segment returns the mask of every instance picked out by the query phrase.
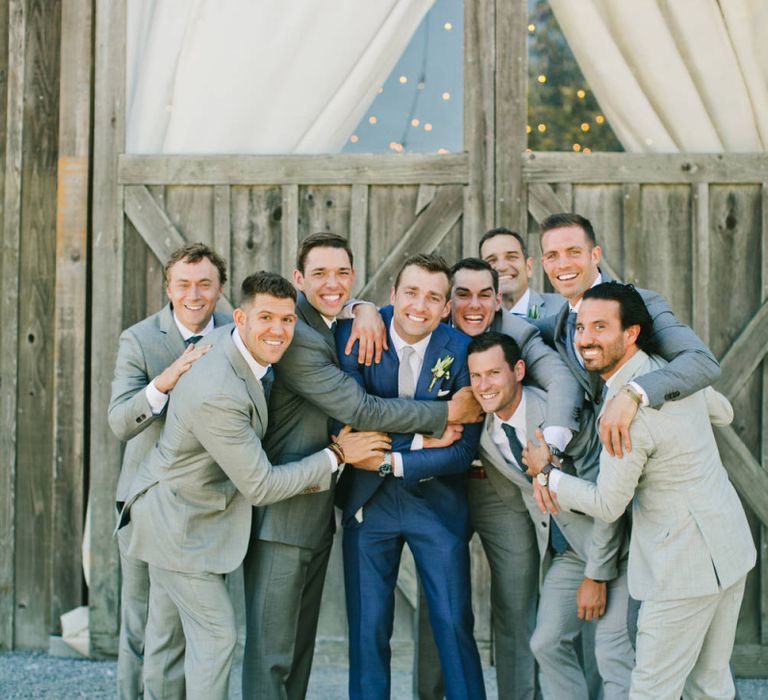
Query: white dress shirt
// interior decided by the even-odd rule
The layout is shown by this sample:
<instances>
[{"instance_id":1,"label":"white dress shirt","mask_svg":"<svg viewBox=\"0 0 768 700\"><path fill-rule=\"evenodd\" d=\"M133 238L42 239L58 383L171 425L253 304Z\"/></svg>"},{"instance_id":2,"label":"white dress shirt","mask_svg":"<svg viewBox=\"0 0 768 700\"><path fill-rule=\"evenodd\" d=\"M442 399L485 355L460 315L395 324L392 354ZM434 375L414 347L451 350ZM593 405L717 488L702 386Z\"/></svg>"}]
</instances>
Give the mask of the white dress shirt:
<instances>
[{"instance_id":1,"label":"white dress shirt","mask_svg":"<svg viewBox=\"0 0 768 700\"><path fill-rule=\"evenodd\" d=\"M528 308L530 297L530 288L527 288L523 295L514 305L509 311L510 313L521 316L526 317L528 316Z\"/></svg>"}]
</instances>

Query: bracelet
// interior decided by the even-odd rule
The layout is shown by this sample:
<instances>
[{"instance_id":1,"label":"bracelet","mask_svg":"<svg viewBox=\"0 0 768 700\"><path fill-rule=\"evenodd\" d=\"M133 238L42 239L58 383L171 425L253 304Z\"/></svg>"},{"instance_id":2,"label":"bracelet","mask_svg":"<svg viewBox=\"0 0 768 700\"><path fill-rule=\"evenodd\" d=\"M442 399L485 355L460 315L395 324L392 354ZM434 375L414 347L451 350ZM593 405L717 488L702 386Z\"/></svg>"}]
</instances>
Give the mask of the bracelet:
<instances>
[{"instance_id":1,"label":"bracelet","mask_svg":"<svg viewBox=\"0 0 768 700\"><path fill-rule=\"evenodd\" d=\"M337 460L339 465L346 463L344 452L340 445L332 442L327 446L335 456Z\"/></svg>"},{"instance_id":2,"label":"bracelet","mask_svg":"<svg viewBox=\"0 0 768 700\"><path fill-rule=\"evenodd\" d=\"M635 388L628 384L625 385L619 390L629 396L636 404L639 407L642 403L642 396Z\"/></svg>"}]
</instances>

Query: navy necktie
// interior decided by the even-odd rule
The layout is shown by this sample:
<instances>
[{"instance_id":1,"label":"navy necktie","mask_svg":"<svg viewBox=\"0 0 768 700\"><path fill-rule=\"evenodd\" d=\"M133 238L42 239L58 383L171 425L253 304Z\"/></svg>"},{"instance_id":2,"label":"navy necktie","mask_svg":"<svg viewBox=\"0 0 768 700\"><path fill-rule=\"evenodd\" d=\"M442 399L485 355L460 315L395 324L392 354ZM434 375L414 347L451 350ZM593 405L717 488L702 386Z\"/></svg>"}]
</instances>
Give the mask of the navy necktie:
<instances>
[{"instance_id":1,"label":"navy necktie","mask_svg":"<svg viewBox=\"0 0 768 700\"><path fill-rule=\"evenodd\" d=\"M270 366L264 375L261 379L261 383L265 398L268 404L269 400L270 394L274 380L274 372L272 367Z\"/></svg>"},{"instance_id":2,"label":"navy necktie","mask_svg":"<svg viewBox=\"0 0 768 700\"><path fill-rule=\"evenodd\" d=\"M506 436L511 450L519 468L525 473L526 469L522 460L523 453L523 449L514 427L505 423L502 423L502 429Z\"/></svg>"},{"instance_id":3,"label":"navy necktie","mask_svg":"<svg viewBox=\"0 0 768 700\"><path fill-rule=\"evenodd\" d=\"M337 322L335 319L330 325L330 327L329 327L332 334L335 334L335 331L337 327Z\"/></svg>"},{"instance_id":4,"label":"navy necktie","mask_svg":"<svg viewBox=\"0 0 768 700\"><path fill-rule=\"evenodd\" d=\"M194 335L184 340L186 346L187 346L198 343L199 341L203 339L203 335Z\"/></svg>"}]
</instances>

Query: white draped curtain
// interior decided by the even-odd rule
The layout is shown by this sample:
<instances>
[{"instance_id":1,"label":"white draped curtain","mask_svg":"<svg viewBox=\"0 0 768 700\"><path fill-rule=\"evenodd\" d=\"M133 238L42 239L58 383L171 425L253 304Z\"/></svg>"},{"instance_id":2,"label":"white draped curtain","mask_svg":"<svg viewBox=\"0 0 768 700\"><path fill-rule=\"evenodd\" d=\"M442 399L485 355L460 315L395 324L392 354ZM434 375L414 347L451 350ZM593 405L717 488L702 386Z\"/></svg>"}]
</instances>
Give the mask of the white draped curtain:
<instances>
[{"instance_id":1,"label":"white draped curtain","mask_svg":"<svg viewBox=\"0 0 768 700\"><path fill-rule=\"evenodd\" d=\"M768 150L768 0L548 0L585 77L613 130L628 152L758 152Z\"/></svg>"},{"instance_id":2,"label":"white draped curtain","mask_svg":"<svg viewBox=\"0 0 768 700\"><path fill-rule=\"evenodd\" d=\"M435 0L132 0L128 1L126 152L191 154L220 153L333 153L341 149L372 101Z\"/></svg>"}]
</instances>

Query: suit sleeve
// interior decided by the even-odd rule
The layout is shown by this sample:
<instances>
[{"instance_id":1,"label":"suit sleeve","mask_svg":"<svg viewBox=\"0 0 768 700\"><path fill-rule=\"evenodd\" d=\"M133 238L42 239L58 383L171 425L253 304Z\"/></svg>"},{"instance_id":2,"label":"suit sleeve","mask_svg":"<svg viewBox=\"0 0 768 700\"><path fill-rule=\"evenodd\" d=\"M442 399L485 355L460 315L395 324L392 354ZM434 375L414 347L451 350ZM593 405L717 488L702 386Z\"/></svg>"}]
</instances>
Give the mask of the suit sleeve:
<instances>
[{"instance_id":1,"label":"suit sleeve","mask_svg":"<svg viewBox=\"0 0 768 700\"><path fill-rule=\"evenodd\" d=\"M654 448L652 436L641 411L631 425L632 452L626 452L622 458L613 457L605 451L601 451L599 475L595 483L562 473L557 488L557 498L562 508L583 512L608 523L616 522L625 512L634 495L637 485L646 463Z\"/></svg>"},{"instance_id":2,"label":"suit sleeve","mask_svg":"<svg viewBox=\"0 0 768 700\"><path fill-rule=\"evenodd\" d=\"M264 452L261 442L251 423L251 418L247 409L237 398L230 395L213 395L205 399L192 418L194 435L211 457L227 475L241 493L255 506L267 505L299 494L309 487L316 486L323 490L330 489L332 474L328 457L321 451L298 461L281 465L272 465Z\"/></svg>"},{"instance_id":3,"label":"suit sleeve","mask_svg":"<svg viewBox=\"0 0 768 700\"><path fill-rule=\"evenodd\" d=\"M127 441L142 431L162 414L153 415L152 411L144 391L151 380L147 372L147 365L141 345L133 332L129 329L121 334L112 386L112 390L108 413L108 422L114 434L122 441Z\"/></svg>"},{"instance_id":4,"label":"suit sleeve","mask_svg":"<svg viewBox=\"0 0 768 700\"><path fill-rule=\"evenodd\" d=\"M547 393L547 412L545 425L566 427L574 432L578 430L580 410L583 402L583 391L570 370L555 351L545 343L537 327L526 321L511 314L504 314L502 328L503 332L513 338L520 348L522 357L526 366L526 378Z\"/></svg>"},{"instance_id":5,"label":"suit sleeve","mask_svg":"<svg viewBox=\"0 0 768 700\"><path fill-rule=\"evenodd\" d=\"M476 454L482 429L482 424L469 424L464 426L462 437L456 442L448 447L442 448L430 448L414 451L405 451L399 450L403 460L403 478L406 483L416 483L421 480L430 477L464 473L468 470ZM469 386L469 374L465 359L460 369L456 374L452 386L452 393L465 386Z\"/></svg>"},{"instance_id":6,"label":"suit sleeve","mask_svg":"<svg viewBox=\"0 0 768 700\"><path fill-rule=\"evenodd\" d=\"M359 382L352 375L359 372L355 353L347 357L342 354L343 370L337 365L329 347L324 344L320 347L309 337L303 336L295 339L276 367L276 375L285 386L316 406L325 414L344 424L349 424L357 430L377 430L387 432L419 432L432 435L441 435L447 422L448 408L445 402L416 401L399 399L384 399L367 394Z\"/></svg>"},{"instance_id":7,"label":"suit sleeve","mask_svg":"<svg viewBox=\"0 0 768 700\"><path fill-rule=\"evenodd\" d=\"M670 363L665 367L632 379L647 393L651 407L657 407L669 400L681 399L714 383L720 376L721 371L717 360L709 349L689 327L679 321L672 312L667 302L659 293L643 291L643 297L649 312L653 320L654 340L657 346L657 353Z\"/></svg>"}]
</instances>

